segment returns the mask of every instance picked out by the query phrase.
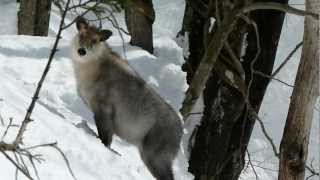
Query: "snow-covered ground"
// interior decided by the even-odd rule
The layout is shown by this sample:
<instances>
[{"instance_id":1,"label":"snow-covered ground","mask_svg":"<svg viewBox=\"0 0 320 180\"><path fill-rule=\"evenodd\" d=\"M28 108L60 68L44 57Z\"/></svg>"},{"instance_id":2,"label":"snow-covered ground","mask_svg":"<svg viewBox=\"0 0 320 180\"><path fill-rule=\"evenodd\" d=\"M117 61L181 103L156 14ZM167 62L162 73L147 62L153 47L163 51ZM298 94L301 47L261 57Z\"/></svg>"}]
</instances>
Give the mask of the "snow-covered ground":
<instances>
[{"instance_id":1,"label":"snow-covered ground","mask_svg":"<svg viewBox=\"0 0 320 180\"><path fill-rule=\"evenodd\" d=\"M149 180L153 178L140 159L137 149L116 137L111 147L122 155L120 157L104 147L98 138L93 136L80 126L83 120L87 121L91 128L96 129L90 112L84 105L76 93L71 63L68 51L70 39L76 31L74 26L65 31L50 71L42 90L32 118L34 120L29 126L24 138L25 145L29 146L43 143L58 142L58 145L66 155L75 174L79 180ZM58 10L54 7L51 14L50 31L50 37L16 36L16 18L17 4L9 1L0 0L0 105L0 113L7 125L11 116L15 124L20 124L37 83L43 71L50 50L53 44L60 18ZM182 50L173 39L181 25L184 7L184 0L155 0L154 3L157 15L154 27L154 36L155 56L151 55L139 48L128 45L128 37L124 35L126 52L124 55L122 41L116 30L108 23L102 24L106 28L113 29L114 35L108 41L112 48L128 60L138 73L163 97L178 111L186 89L185 76L180 67L183 62ZM260 114L270 134L278 146L280 142L292 89L272 80L265 97ZM260 179L265 180L273 180L277 178L277 161L272 152L271 147L261 133L258 123L252 137L249 148L251 158ZM45 161L37 165L40 178L45 180L72 179L62 158L57 151L48 148L34 150L34 153L42 153ZM286 19L280 43L275 67L280 64L291 49L302 40L303 24L303 18L289 15ZM319 114L316 110L312 128L309 150L309 163L314 158L314 166L319 168ZM186 154L181 151L174 164L174 172L177 180L193 180L192 175L187 172L187 165ZM277 77L293 85L299 59L298 52ZM9 180L14 179L15 167L0 154L0 180ZM245 180L256 179L252 170L249 166L240 177ZM12 128L5 140L9 142L13 139L17 129ZM6 127L0 124L0 138ZM118 15L120 25L124 25L122 15ZM291 3L301 3L301 0L296 0ZM18 179L26 179L20 174Z\"/></svg>"}]
</instances>

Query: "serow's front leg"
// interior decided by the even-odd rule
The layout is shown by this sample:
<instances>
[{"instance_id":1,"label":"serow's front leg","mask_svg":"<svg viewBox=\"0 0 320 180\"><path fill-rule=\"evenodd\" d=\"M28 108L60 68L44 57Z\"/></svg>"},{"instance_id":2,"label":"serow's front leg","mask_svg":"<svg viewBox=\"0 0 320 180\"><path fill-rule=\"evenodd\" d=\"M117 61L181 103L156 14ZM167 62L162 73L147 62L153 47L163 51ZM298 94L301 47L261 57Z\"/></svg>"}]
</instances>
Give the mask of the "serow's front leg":
<instances>
[{"instance_id":1,"label":"serow's front leg","mask_svg":"<svg viewBox=\"0 0 320 180\"><path fill-rule=\"evenodd\" d=\"M110 107L110 108L101 109L96 111L94 111L94 117L98 132L99 137L104 145L109 148L112 141L113 132L113 128L114 114L115 114L113 108Z\"/></svg>"}]
</instances>

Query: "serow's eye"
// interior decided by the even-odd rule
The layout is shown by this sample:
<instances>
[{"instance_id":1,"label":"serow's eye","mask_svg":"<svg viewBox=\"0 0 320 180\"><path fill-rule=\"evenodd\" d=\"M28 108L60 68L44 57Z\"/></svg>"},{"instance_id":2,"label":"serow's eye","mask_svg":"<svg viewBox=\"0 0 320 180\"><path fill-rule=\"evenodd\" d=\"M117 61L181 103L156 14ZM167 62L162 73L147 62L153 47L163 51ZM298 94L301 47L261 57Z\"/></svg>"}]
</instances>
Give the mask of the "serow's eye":
<instances>
[{"instance_id":1,"label":"serow's eye","mask_svg":"<svg viewBox=\"0 0 320 180\"><path fill-rule=\"evenodd\" d=\"M91 43L95 44L99 41L95 39L91 41L93 42Z\"/></svg>"}]
</instances>

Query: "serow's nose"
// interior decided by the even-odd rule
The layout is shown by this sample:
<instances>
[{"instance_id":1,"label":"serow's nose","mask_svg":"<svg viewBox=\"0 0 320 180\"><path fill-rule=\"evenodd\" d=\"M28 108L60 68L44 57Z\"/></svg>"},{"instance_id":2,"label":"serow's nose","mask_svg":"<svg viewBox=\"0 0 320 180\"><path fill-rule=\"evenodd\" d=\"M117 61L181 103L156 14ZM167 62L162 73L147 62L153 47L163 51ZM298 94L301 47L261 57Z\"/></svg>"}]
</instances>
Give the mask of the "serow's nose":
<instances>
[{"instance_id":1,"label":"serow's nose","mask_svg":"<svg viewBox=\"0 0 320 180\"><path fill-rule=\"evenodd\" d=\"M82 56L86 55L86 51L85 48L80 48L78 49L78 53L81 57Z\"/></svg>"}]
</instances>

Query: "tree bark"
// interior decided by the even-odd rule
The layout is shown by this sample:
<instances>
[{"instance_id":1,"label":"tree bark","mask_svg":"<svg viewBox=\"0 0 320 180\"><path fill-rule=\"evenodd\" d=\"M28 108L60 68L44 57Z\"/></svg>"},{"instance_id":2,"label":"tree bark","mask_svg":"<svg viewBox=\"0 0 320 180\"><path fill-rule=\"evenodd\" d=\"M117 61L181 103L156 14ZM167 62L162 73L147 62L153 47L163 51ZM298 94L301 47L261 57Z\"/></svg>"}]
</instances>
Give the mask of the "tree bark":
<instances>
[{"instance_id":1,"label":"tree bark","mask_svg":"<svg viewBox=\"0 0 320 180\"><path fill-rule=\"evenodd\" d=\"M206 84L206 87L203 93L204 97L204 114L201 121L201 125L198 127L194 145L192 149L189 164L189 171L195 175L195 180L234 180L238 178L244 166L244 158L255 120L248 112L245 106L244 98L242 94L223 80L216 63L209 79ZM268 10L262 10L251 13L250 17L257 23L261 44L261 52L254 66L254 69L270 75L273 67L278 43L280 36L284 18L284 13L278 11ZM270 80L255 74L252 78L250 65L257 53L257 40L253 28L246 30L242 23L238 23L228 39L234 51L239 53L239 43L242 42L243 35L247 30L248 34L247 38L248 46L242 64L245 71L245 77L246 87L252 79L252 85L250 89L249 100L254 109L258 112L267 86ZM217 63L222 62L222 59L230 59L225 47L218 59ZM287 3L287 0L281 0L280 3ZM189 41L189 47L195 42ZM190 75L189 79L192 79L192 74L188 72ZM198 28L205 28L204 24ZM222 12L223 15L227 15L227 12ZM279 0L273 0L273 2L279 2ZM199 21L195 19L192 21Z\"/></svg>"},{"instance_id":2,"label":"tree bark","mask_svg":"<svg viewBox=\"0 0 320 180\"><path fill-rule=\"evenodd\" d=\"M280 150L280 163L278 180L303 180L305 176L305 169L308 152L308 148L309 138L315 104L319 94L319 48L318 44L319 34L319 21L309 17L305 17L305 27L303 45L302 54L291 99L283 136L281 141ZM306 11L315 12L319 12L319 4L318 0L306 0Z\"/></svg>"},{"instance_id":3,"label":"tree bark","mask_svg":"<svg viewBox=\"0 0 320 180\"><path fill-rule=\"evenodd\" d=\"M49 24L51 5L52 0L21 0L20 5L20 9L18 13L18 34L21 35L46 36L48 35Z\"/></svg>"},{"instance_id":4,"label":"tree bark","mask_svg":"<svg viewBox=\"0 0 320 180\"><path fill-rule=\"evenodd\" d=\"M153 31L152 26L155 19L155 13L153 7L152 0L137 0L133 2L131 6L125 8L125 19L128 30L130 35L131 35L131 39L130 44L133 45L138 46L151 53L153 53Z\"/></svg>"}]
</instances>

